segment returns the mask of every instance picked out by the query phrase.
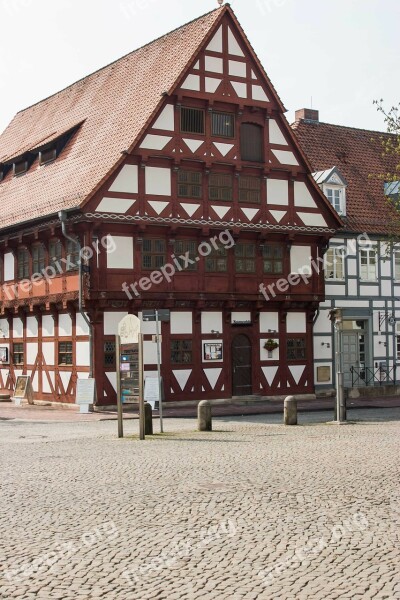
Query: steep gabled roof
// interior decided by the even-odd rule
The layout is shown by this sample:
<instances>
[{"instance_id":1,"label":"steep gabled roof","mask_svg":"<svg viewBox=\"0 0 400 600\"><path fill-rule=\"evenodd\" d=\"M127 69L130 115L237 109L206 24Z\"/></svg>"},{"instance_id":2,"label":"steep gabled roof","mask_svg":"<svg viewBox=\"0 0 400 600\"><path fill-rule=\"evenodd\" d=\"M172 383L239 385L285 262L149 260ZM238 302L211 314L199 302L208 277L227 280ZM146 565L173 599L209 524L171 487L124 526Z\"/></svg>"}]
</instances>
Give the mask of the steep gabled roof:
<instances>
[{"instance_id":1,"label":"steep gabled roof","mask_svg":"<svg viewBox=\"0 0 400 600\"><path fill-rule=\"evenodd\" d=\"M395 156L384 155L382 141L390 137L395 137L390 134L347 127L301 119L292 124L292 128L308 158L314 172L331 170L335 166L347 181L346 198L346 208L345 229L350 231L383 234L392 233L394 224L398 223L398 216L384 194L384 183L380 177L388 173L394 173L397 162Z\"/></svg>"},{"instance_id":2,"label":"steep gabled roof","mask_svg":"<svg viewBox=\"0 0 400 600\"><path fill-rule=\"evenodd\" d=\"M60 210L78 208L104 181L121 162L121 152L132 147L146 125L156 113L164 99L162 94L172 90L204 42L210 37L225 13L231 10L227 5L209 13L140 48L46 99L18 113L0 137L0 163L14 158L71 129L78 123L82 123L77 133L54 163L40 168L36 162L26 174L16 178L9 173L0 184L0 229L55 213Z\"/></svg>"}]
</instances>

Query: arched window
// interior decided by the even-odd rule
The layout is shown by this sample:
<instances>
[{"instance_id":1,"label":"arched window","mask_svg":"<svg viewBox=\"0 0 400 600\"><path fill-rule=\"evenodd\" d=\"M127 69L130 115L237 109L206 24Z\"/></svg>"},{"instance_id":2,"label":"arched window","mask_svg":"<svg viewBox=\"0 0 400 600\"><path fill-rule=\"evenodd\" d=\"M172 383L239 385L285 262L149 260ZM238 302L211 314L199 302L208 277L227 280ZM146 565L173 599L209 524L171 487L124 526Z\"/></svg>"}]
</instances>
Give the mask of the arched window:
<instances>
[{"instance_id":1,"label":"arched window","mask_svg":"<svg viewBox=\"0 0 400 600\"><path fill-rule=\"evenodd\" d=\"M258 162L264 162L263 141L263 127L252 123L243 123L241 126L241 134L240 138L241 148L241 157L243 161Z\"/></svg>"}]
</instances>

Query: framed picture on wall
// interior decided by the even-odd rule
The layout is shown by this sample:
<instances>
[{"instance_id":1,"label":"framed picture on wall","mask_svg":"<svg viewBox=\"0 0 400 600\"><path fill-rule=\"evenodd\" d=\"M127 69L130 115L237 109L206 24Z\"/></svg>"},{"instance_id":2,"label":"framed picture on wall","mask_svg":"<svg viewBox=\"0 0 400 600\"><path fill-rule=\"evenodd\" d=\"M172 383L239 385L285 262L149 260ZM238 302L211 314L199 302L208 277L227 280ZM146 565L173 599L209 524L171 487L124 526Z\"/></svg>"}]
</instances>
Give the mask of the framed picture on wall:
<instances>
[{"instance_id":1,"label":"framed picture on wall","mask_svg":"<svg viewBox=\"0 0 400 600\"><path fill-rule=\"evenodd\" d=\"M9 360L8 355L8 348L6 347L0 347L0 363L7 364L8 364Z\"/></svg>"},{"instance_id":2,"label":"framed picture on wall","mask_svg":"<svg viewBox=\"0 0 400 600\"><path fill-rule=\"evenodd\" d=\"M213 361L211 360L221 361L223 358L223 347L222 343L216 342L215 343L209 342L203 342L203 359L206 361Z\"/></svg>"}]
</instances>

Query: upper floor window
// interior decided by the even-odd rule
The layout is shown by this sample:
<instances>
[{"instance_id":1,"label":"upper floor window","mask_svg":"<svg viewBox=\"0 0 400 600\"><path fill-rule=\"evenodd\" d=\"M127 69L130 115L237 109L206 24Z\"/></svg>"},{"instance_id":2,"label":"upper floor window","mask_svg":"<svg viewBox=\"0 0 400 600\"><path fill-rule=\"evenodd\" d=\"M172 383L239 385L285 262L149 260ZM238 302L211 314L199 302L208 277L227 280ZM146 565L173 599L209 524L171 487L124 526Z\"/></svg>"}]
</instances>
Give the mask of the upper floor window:
<instances>
[{"instance_id":1,"label":"upper floor window","mask_svg":"<svg viewBox=\"0 0 400 600\"><path fill-rule=\"evenodd\" d=\"M203 109L191 108L185 107L181 107L181 131L186 133L205 134L205 113Z\"/></svg>"},{"instance_id":2,"label":"upper floor window","mask_svg":"<svg viewBox=\"0 0 400 600\"><path fill-rule=\"evenodd\" d=\"M24 344L22 343L14 343L13 346L13 352L12 361L14 365L23 365L24 363Z\"/></svg>"},{"instance_id":3,"label":"upper floor window","mask_svg":"<svg viewBox=\"0 0 400 600\"><path fill-rule=\"evenodd\" d=\"M212 135L220 137L227 137L232 138L235 134L235 119L233 114L229 113L212 112L211 121Z\"/></svg>"},{"instance_id":4,"label":"upper floor window","mask_svg":"<svg viewBox=\"0 0 400 600\"><path fill-rule=\"evenodd\" d=\"M394 252L394 274L395 280L400 281L400 249L395 249Z\"/></svg>"},{"instance_id":5,"label":"upper floor window","mask_svg":"<svg viewBox=\"0 0 400 600\"><path fill-rule=\"evenodd\" d=\"M338 214L345 214L344 197L344 188L340 188L326 187L325 189L326 195L330 203Z\"/></svg>"},{"instance_id":6,"label":"upper floor window","mask_svg":"<svg viewBox=\"0 0 400 600\"><path fill-rule=\"evenodd\" d=\"M227 272L227 251L225 247L220 247L216 249L214 247L206 259L205 264L205 268L206 272Z\"/></svg>"},{"instance_id":7,"label":"upper floor window","mask_svg":"<svg viewBox=\"0 0 400 600\"><path fill-rule=\"evenodd\" d=\"M256 177L240 176L239 179L239 202L248 203L260 203L261 185L261 179Z\"/></svg>"},{"instance_id":8,"label":"upper floor window","mask_svg":"<svg viewBox=\"0 0 400 600\"><path fill-rule=\"evenodd\" d=\"M202 197L202 172L191 171L181 170L178 173L178 196L186 198L196 198L198 199Z\"/></svg>"},{"instance_id":9,"label":"upper floor window","mask_svg":"<svg viewBox=\"0 0 400 600\"><path fill-rule=\"evenodd\" d=\"M278 245L264 245L262 249L263 257L263 267L264 273L271 274L283 274L283 247Z\"/></svg>"},{"instance_id":10,"label":"upper floor window","mask_svg":"<svg viewBox=\"0 0 400 600\"><path fill-rule=\"evenodd\" d=\"M13 171L15 176L18 176L23 174L27 172L28 168L28 162L27 160L23 160L13 164Z\"/></svg>"},{"instance_id":11,"label":"upper floor window","mask_svg":"<svg viewBox=\"0 0 400 600\"><path fill-rule=\"evenodd\" d=\"M241 126L240 142L241 150L241 157L243 161L258 162L263 162L264 157L263 148L263 128L258 125L250 123L243 123Z\"/></svg>"},{"instance_id":12,"label":"upper floor window","mask_svg":"<svg viewBox=\"0 0 400 600\"><path fill-rule=\"evenodd\" d=\"M209 183L209 199L215 201L232 201L233 197L233 180L232 175L228 174L218 174L214 173L210 174Z\"/></svg>"},{"instance_id":13,"label":"upper floor window","mask_svg":"<svg viewBox=\"0 0 400 600\"><path fill-rule=\"evenodd\" d=\"M62 366L65 365L73 365L73 346L72 342L59 342L58 347L58 365Z\"/></svg>"},{"instance_id":14,"label":"upper floor window","mask_svg":"<svg viewBox=\"0 0 400 600\"><path fill-rule=\"evenodd\" d=\"M57 149L56 147L52 147L45 150L40 151L39 154L39 161L40 165L44 165L53 162L57 157Z\"/></svg>"},{"instance_id":15,"label":"upper floor window","mask_svg":"<svg viewBox=\"0 0 400 600\"><path fill-rule=\"evenodd\" d=\"M43 244L37 244L32 247L32 270L33 274L41 273L45 268L46 264L45 257L45 250Z\"/></svg>"},{"instance_id":16,"label":"upper floor window","mask_svg":"<svg viewBox=\"0 0 400 600\"><path fill-rule=\"evenodd\" d=\"M376 280L377 276L377 254L375 249L360 249L360 280Z\"/></svg>"},{"instance_id":17,"label":"upper floor window","mask_svg":"<svg viewBox=\"0 0 400 600\"><path fill-rule=\"evenodd\" d=\"M71 271L77 270L79 268L80 256L80 249L78 243L74 243L70 240L68 240L66 250L67 255L67 259L66 270Z\"/></svg>"},{"instance_id":18,"label":"upper floor window","mask_svg":"<svg viewBox=\"0 0 400 600\"><path fill-rule=\"evenodd\" d=\"M344 280L344 257L342 249L338 248L331 248L326 251L325 257L325 262L324 266L325 274L325 279L335 279Z\"/></svg>"},{"instance_id":19,"label":"upper floor window","mask_svg":"<svg viewBox=\"0 0 400 600\"><path fill-rule=\"evenodd\" d=\"M29 257L29 251L25 248L20 248L17 253L17 265L18 279L22 279L29 278L30 274Z\"/></svg>"},{"instance_id":20,"label":"upper floor window","mask_svg":"<svg viewBox=\"0 0 400 600\"><path fill-rule=\"evenodd\" d=\"M197 263L196 259L197 249L196 243L194 241L186 240L175 241L174 248L174 254L183 269L184 270L193 271L197 270Z\"/></svg>"},{"instance_id":21,"label":"upper floor window","mask_svg":"<svg viewBox=\"0 0 400 600\"><path fill-rule=\"evenodd\" d=\"M255 267L256 263L255 256L255 244L235 244L235 267L237 273L255 273Z\"/></svg>"},{"instance_id":22,"label":"upper floor window","mask_svg":"<svg viewBox=\"0 0 400 600\"><path fill-rule=\"evenodd\" d=\"M165 240L161 239L143 239L142 250L142 265L143 269L150 270L155 270L160 268L165 265L165 257L166 247Z\"/></svg>"},{"instance_id":23,"label":"upper floor window","mask_svg":"<svg viewBox=\"0 0 400 600\"><path fill-rule=\"evenodd\" d=\"M53 267L58 271L60 270L59 264L62 257L62 245L60 240L54 240L49 243L49 265Z\"/></svg>"}]
</instances>

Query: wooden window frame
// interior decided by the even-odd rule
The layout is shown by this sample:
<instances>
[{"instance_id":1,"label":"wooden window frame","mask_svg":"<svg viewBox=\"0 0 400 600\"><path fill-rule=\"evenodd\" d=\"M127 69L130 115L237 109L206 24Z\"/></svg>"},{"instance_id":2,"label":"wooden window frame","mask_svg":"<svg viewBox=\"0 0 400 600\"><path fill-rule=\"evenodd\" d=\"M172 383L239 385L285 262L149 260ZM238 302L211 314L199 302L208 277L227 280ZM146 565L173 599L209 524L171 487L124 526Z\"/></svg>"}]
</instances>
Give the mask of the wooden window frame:
<instances>
[{"instance_id":1,"label":"wooden window frame","mask_svg":"<svg viewBox=\"0 0 400 600\"><path fill-rule=\"evenodd\" d=\"M253 275L256 273L256 243L242 243L235 244L235 269L236 273L240 274L244 274ZM243 248L244 253L241 257L237 254L240 248ZM239 266L240 262L244 263L242 267ZM249 252L250 247L252 249L250 253ZM251 265L250 269L246 268Z\"/></svg>"},{"instance_id":2,"label":"wooden window frame","mask_svg":"<svg viewBox=\"0 0 400 600\"><path fill-rule=\"evenodd\" d=\"M58 366L65 367L69 366L73 366L73 341L59 341L57 349L57 356ZM71 357L71 362L62 362L61 359L62 355L64 357Z\"/></svg>"},{"instance_id":3,"label":"wooden window frame","mask_svg":"<svg viewBox=\"0 0 400 600\"><path fill-rule=\"evenodd\" d=\"M65 268L66 272L74 272L79 270L80 250L77 244L72 242L71 240L67 240L66 245L66 255L67 263ZM78 239L75 240L78 242Z\"/></svg>"},{"instance_id":4,"label":"wooden window frame","mask_svg":"<svg viewBox=\"0 0 400 600\"><path fill-rule=\"evenodd\" d=\"M15 365L23 365L25 364L25 360L24 343L22 342L14 342L12 346L12 364ZM18 356L18 361L17 359Z\"/></svg>"},{"instance_id":5,"label":"wooden window frame","mask_svg":"<svg viewBox=\"0 0 400 600\"><path fill-rule=\"evenodd\" d=\"M166 261L166 240L162 238L144 238L142 242L142 256L141 258L142 270L147 271L153 271L158 270L165 265ZM157 243L159 243L162 242L163 250L159 250L154 247ZM150 257L150 264L145 264L145 257ZM150 250L146 250L145 247L148 243L151 243L151 247ZM161 258L163 260L158 260Z\"/></svg>"},{"instance_id":6,"label":"wooden window frame","mask_svg":"<svg viewBox=\"0 0 400 600\"><path fill-rule=\"evenodd\" d=\"M57 263L61 266L61 262L63 250L63 246L61 240L50 240L49 245L49 254L48 258L49 266L59 269ZM60 273L58 269L58 274L62 274L62 269ZM56 250L53 250L52 247L56 248ZM58 247L58 252L57 250Z\"/></svg>"},{"instance_id":7,"label":"wooden window frame","mask_svg":"<svg viewBox=\"0 0 400 600\"><path fill-rule=\"evenodd\" d=\"M235 138L236 125L235 120L235 115L234 113L219 111L213 111L211 114L211 135L214 137L219 137L229 139ZM228 117L232 121L230 125L232 133L225 134L221 133L215 131L215 126L217 125L216 121L216 117L227 119Z\"/></svg>"},{"instance_id":8,"label":"wooden window frame","mask_svg":"<svg viewBox=\"0 0 400 600\"><path fill-rule=\"evenodd\" d=\"M295 362L307 360L307 341L305 337L296 336L292 336L287 338L286 343L286 357L288 362L291 361ZM290 353L292 353L295 355L290 356ZM293 341L293 346L291 345Z\"/></svg>"},{"instance_id":9,"label":"wooden window frame","mask_svg":"<svg viewBox=\"0 0 400 600\"><path fill-rule=\"evenodd\" d=\"M341 281L345 280L345 264L343 250L340 248L330 247L327 251L324 257L324 263L325 281L332 281L334 280ZM338 272L341 268L342 276L340 277L338 276ZM328 262L328 257L332 256L331 262ZM337 268L340 263L341 267Z\"/></svg>"},{"instance_id":10,"label":"wooden window frame","mask_svg":"<svg viewBox=\"0 0 400 600\"><path fill-rule=\"evenodd\" d=\"M197 107L192 107L182 106L180 113L180 131L183 133L190 133L196 135L205 135L205 110ZM193 111L193 112L203 116L198 120L202 122L202 131L198 131L194 126L193 128L187 127L185 129L184 125L188 125L188 121L190 121L189 115L189 111ZM188 110L187 117L185 117L186 110L187 112ZM196 121L193 115L193 123Z\"/></svg>"},{"instance_id":11,"label":"wooden window frame","mask_svg":"<svg viewBox=\"0 0 400 600\"><path fill-rule=\"evenodd\" d=\"M233 175L228 173L211 173L209 176L209 201L214 202L233 202ZM216 197L212 197L212 193L216 192Z\"/></svg>"},{"instance_id":12,"label":"wooden window frame","mask_svg":"<svg viewBox=\"0 0 400 600\"><path fill-rule=\"evenodd\" d=\"M182 169L178 171L178 179L177 183L178 189L178 197L183 198L202 199L203 195L203 174L198 171L193 171ZM181 193L181 186L185 186L189 189L187 194ZM194 189L199 188L199 194L194 193ZM186 175L188 180L186 181L182 181L184 175ZM195 181L196 177L200 179L200 181Z\"/></svg>"},{"instance_id":13,"label":"wooden window frame","mask_svg":"<svg viewBox=\"0 0 400 600\"><path fill-rule=\"evenodd\" d=\"M361 248L360 251L359 265L360 271L360 281L377 281L377 269L378 263L376 249L369 249ZM363 267L366 267L366 277L363 277ZM372 266L374 269L374 275L375 276L371 277ZM363 258L366 258L366 264L363 264Z\"/></svg>"},{"instance_id":14,"label":"wooden window frame","mask_svg":"<svg viewBox=\"0 0 400 600\"><path fill-rule=\"evenodd\" d=\"M193 364L193 340L186 338L179 339L171 339L170 344L170 352L171 364L176 365L188 365ZM190 359L185 361L185 356ZM184 349L184 345L187 345L188 347Z\"/></svg>"},{"instance_id":15,"label":"wooden window frame","mask_svg":"<svg viewBox=\"0 0 400 600\"><path fill-rule=\"evenodd\" d=\"M103 364L104 368L115 369L116 363L116 347L115 340L104 340L103 348L104 356Z\"/></svg>"},{"instance_id":16,"label":"wooden window frame","mask_svg":"<svg viewBox=\"0 0 400 600\"><path fill-rule=\"evenodd\" d=\"M254 204L261 204L261 180L259 177L243 175L239 175L239 203ZM253 182L257 182L257 185L253 188L251 184Z\"/></svg>"},{"instance_id":17,"label":"wooden window frame","mask_svg":"<svg viewBox=\"0 0 400 600\"><path fill-rule=\"evenodd\" d=\"M284 258L285 248L283 245L275 244L266 244L262 246L263 272L265 275L274 276L279 276L283 275L285 267L284 266ZM272 270L266 270L266 262L271 262ZM270 249L274 252L270 256L266 256L266 249ZM274 266L278 263L281 263L281 269L277 270ZM276 248L280 250L280 256L275 256L275 252Z\"/></svg>"},{"instance_id":18,"label":"wooden window frame","mask_svg":"<svg viewBox=\"0 0 400 600\"><path fill-rule=\"evenodd\" d=\"M22 176L22 175L26 174L29 168L29 161L26 159L13 163L13 175L16 177ZM22 166L21 170L20 166Z\"/></svg>"},{"instance_id":19,"label":"wooden window frame","mask_svg":"<svg viewBox=\"0 0 400 600\"><path fill-rule=\"evenodd\" d=\"M32 275L42 274L46 266L46 251L44 246L41 242L32 246Z\"/></svg>"},{"instance_id":20,"label":"wooden window frame","mask_svg":"<svg viewBox=\"0 0 400 600\"><path fill-rule=\"evenodd\" d=\"M256 164L264 163L264 156L265 152L264 147L264 127L258 124L249 122L241 123L240 140L240 152L241 160L245 162L258 163ZM260 154L257 154L257 158L255 158L256 154L256 150L255 145L251 149L253 153L252 155L249 151L249 147L244 147L246 142L248 146L250 137L245 137L243 132L245 131L246 126L250 128L250 127L255 128L260 132L260 139L257 141L260 141Z\"/></svg>"},{"instance_id":21,"label":"wooden window frame","mask_svg":"<svg viewBox=\"0 0 400 600\"><path fill-rule=\"evenodd\" d=\"M21 280L30 278L30 255L28 250L25 246L25 248L19 248L17 251L16 269L17 271L17 280ZM23 252L23 258L21 263L21 255Z\"/></svg>"},{"instance_id":22,"label":"wooden window frame","mask_svg":"<svg viewBox=\"0 0 400 600\"><path fill-rule=\"evenodd\" d=\"M188 271L197 271L197 266L199 261L196 261L198 248L196 242L193 240L176 240L174 244L174 252L175 260L179 262L183 269L182 273L183 272ZM180 258L180 256L185 256L187 252L189 253L188 258L193 262L186 265L186 260Z\"/></svg>"},{"instance_id":23,"label":"wooden window frame","mask_svg":"<svg viewBox=\"0 0 400 600\"><path fill-rule=\"evenodd\" d=\"M227 249L223 246L216 248L212 248L211 252L205 257L205 273L228 273L228 258ZM220 265L224 264L223 268L220 268Z\"/></svg>"},{"instance_id":24,"label":"wooden window frame","mask_svg":"<svg viewBox=\"0 0 400 600\"><path fill-rule=\"evenodd\" d=\"M57 157L57 149L56 147L52 147L45 150L41 150L39 153L39 165L42 166L49 164L55 161ZM46 159L44 158L46 155L50 155L50 157Z\"/></svg>"}]
</instances>

